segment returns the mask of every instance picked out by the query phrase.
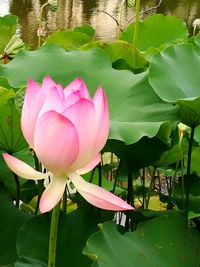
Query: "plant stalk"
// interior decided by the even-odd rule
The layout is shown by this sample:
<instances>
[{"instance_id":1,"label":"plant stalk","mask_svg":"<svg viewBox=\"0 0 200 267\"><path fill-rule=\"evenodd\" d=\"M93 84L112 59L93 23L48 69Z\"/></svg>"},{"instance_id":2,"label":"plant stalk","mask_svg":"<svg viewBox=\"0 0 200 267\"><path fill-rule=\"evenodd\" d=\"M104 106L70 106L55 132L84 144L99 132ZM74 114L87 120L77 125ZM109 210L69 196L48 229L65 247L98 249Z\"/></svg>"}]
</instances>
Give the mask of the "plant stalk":
<instances>
[{"instance_id":1,"label":"plant stalk","mask_svg":"<svg viewBox=\"0 0 200 267\"><path fill-rule=\"evenodd\" d=\"M49 246L48 264L48 267L56 267L56 252L57 240L58 226L60 211L60 203L62 202L59 202L54 208L52 212L51 223L50 229Z\"/></svg>"},{"instance_id":2,"label":"plant stalk","mask_svg":"<svg viewBox=\"0 0 200 267\"><path fill-rule=\"evenodd\" d=\"M145 168L143 168L142 171L141 182L142 180L142 200L143 198L142 202L142 206L144 209L145 205L146 198L145 185Z\"/></svg>"},{"instance_id":3,"label":"plant stalk","mask_svg":"<svg viewBox=\"0 0 200 267\"><path fill-rule=\"evenodd\" d=\"M98 169L98 186L101 187L102 187L102 171L101 162L100 162L97 167ZM98 208L98 216L100 219L101 213L101 209Z\"/></svg>"},{"instance_id":4,"label":"plant stalk","mask_svg":"<svg viewBox=\"0 0 200 267\"><path fill-rule=\"evenodd\" d=\"M127 203L131 205L134 205L134 201L133 188L133 179L132 174L130 171L128 174L128 192L127 199Z\"/></svg>"},{"instance_id":5,"label":"plant stalk","mask_svg":"<svg viewBox=\"0 0 200 267\"><path fill-rule=\"evenodd\" d=\"M186 193L185 202L185 215L188 220L189 199L189 182L190 176L191 162L192 148L194 137L195 127L191 127L191 131L189 143L188 152L187 168L187 172L185 178L185 195Z\"/></svg>"},{"instance_id":6,"label":"plant stalk","mask_svg":"<svg viewBox=\"0 0 200 267\"><path fill-rule=\"evenodd\" d=\"M14 180L15 178L16 188L16 206L19 210L20 193L20 184L18 176L13 172Z\"/></svg>"},{"instance_id":7,"label":"plant stalk","mask_svg":"<svg viewBox=\"0 0 200 267\"><path fill-rule=\"evenodd\" d=\"M155 176L156 172L156 167L155 169L154 167L153 172L151 176L151 180L149 190L147 195L146 206L146 211L148 208L150 199L152 190L154 183Z\"/></svg>"},{"instance_id":8,"label":"plant stalk","mask_svg":"<svg viewBox=\"0 0 200 267\"><path fill-rule=\"evenodd\" d=\"M122 2L120 6L120 11L119 15L120 13L119 18L119 22L117 30L117 38L119 41L121 30L122 20L124 7L126 0L122 0Z\"/></svg>"},{"instance_id":9,"label":"plant stalk","mask_svg":"<svg viewBox=\"0 0 200 267\"><path fill-rule=\"evenodd\" d=\"M42 31L43 13L44 7L48 5L48 2L46 3L41 6L40 13L39 29L38 32L38 49L41 45L41 35Z\"/></svg>"},{"instance_id":10,"label":"plant stalk","mask_svg":"<svg viewBox=\"0 0 200 267\"><path fill-rule=\"evenodd\" d=\"M62 208L63 211L66 215L67 213L67 185L66 187L63 195Z\"/></svg>"},{"instance_id":11,"label":"plant stalk","mask_svg":"<svg viewBox=\"0 0 200 267\"><path fill-rule=\"evenodd\" d=\"M35 215L39 214L38 213L39 208L39 204L43 190L43 184L44 180L39 180L38 183L38 195L35 211ZM40 172L42 171L41 165L37 157L37 156L33 150L33 155L34 159L35 169Z\"/></svg>"},{"instance_id":12,"label":"plant stalk","mask_svg":"<svg viewBox=\"0 0 200 267\"><path fill-rule=\"evenodd\" d=\"M139 26L140 12L140 0L136 0L136 12L135 23L135 27L133 41L133 58L135 63L137 50L138 42Z\"/></svg>"}]
</instances>

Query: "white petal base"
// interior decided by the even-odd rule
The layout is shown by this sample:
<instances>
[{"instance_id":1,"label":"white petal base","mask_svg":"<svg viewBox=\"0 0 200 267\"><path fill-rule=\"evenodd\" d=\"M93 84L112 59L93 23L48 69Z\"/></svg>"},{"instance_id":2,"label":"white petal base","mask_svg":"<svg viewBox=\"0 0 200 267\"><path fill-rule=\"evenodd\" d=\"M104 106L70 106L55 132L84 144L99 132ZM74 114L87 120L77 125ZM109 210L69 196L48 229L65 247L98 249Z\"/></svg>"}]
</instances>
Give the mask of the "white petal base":
<instances>
[{"instance_id":1,"label":"white petal base","mask_svg":"<svg viewBox=\"0 0 200 267\"><path fill-rule=\"evenodd\" d=\"M41 198L39 206L41 213L44 213L49 211L54 208L61 199L63 195L67 181L67 180L65 177L61 176L56 176L54 175L51 182L47 187L43 193Z\"/></svg>"}]
</instances>

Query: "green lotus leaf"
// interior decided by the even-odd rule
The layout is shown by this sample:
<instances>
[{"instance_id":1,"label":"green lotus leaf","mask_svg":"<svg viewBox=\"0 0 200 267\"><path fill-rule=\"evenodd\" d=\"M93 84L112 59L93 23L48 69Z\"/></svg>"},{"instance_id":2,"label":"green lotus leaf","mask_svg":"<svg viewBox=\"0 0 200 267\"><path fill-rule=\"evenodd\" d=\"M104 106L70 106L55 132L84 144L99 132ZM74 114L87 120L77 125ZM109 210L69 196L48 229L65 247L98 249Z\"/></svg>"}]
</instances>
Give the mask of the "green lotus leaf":
<instances>
[{"instance_id":1,"label":"green lotus leaf","mask_svg":"<svg viewBox=\"0 0 200 267\"><path fill-rule=\"evenodd\" d=\"M189 199L188 210L196 213L200 213L200 177L199 177L194 173L189 176ZM181 180L180 183L176 184L175 187L173 194L173 199L178 207L180 209L184 209L183 199L182 197L182 193ZM197 151L193 154L194 162L191 166L193 172L199 173L199 167L196 166L196 157L198 153L199 155L199 151Z\"/></svg>"},{"instance_id":2,"label":"green lotus leaf","mask_svg":"<svg viewBox=\"0 0 200 267\"><path fill-rule=\"evenodd\" d=\"M95 29L91 27L92 26L85 24L87 25L84 25L77 27L73 29L74 32L78 32L83 33L89 36L93 39L94 39L95 35Z\"/></svg>"},{"instance_id":3,"label":"green lotus leaf","mask_svg":"<svg viewBox=\"0 0 200 267\"><path fill-rule=\"evenodd\" d=\"M32 51L21 51L9 64L0 66L0 77L6 77L12 87L17 88L26 86L28 77L41 82L45 75L49 75L57 82L61 83L65 86L78 76L83 78L89 89L92 96L100 84L105 91L108 99L111 124L109 138L123 141L127 144L131 144L136 142L144 136L153 137L159 132L161 125L167 121L173 122L179 120L179 112L177 108L170 104L163 102L153 91L147 80L147 72L135 75L129 71L119 71L112 68L111 63L105 54L99 50L79 51L65 52L64 49L51 45L45 45L40 50ZM166 135L168 138L168 131Z\"/></svg>"},{"instance_id":4,"label":"green lotus leaf","mask_svg":"<svg viewBox=\"0 0 200 267\"><path fill-rule=\"evenodd\" d=\"M162 52L156 54L152 59L149 71L149 81L158 96L165 101L174 103L179 105L180 107L181 118L182 122L192 127L198 126L200 123L200 90L199 86L200 82L199 70L200 64L200 55L197 49L191 44L186 44L182 45L171 46Z\"/></svg>"},{"instance_id":5,"label":"green lotus leaf","mask_svg":"<svg viewBox=\"0 0 200 267\"><path fill-rule=\"evenodd\" d=\"M63 48L67 51L73 50L77 49L83 45L83 44L88 43L93 40L92 39L91 36L84 33L85 32L77 31L56 31L47 38L46 43L56 44L57 45Z\"/></svg>"},{"instance_id":6,"label":"green lotus leaf","mask_svg":"<svg viewBox=\"0 0 200 267\"><path fill-rule=\"evenodd\" d=\"M0 171L1 169L0 181L5 187L7 191L12 198L12 199L16 199L16 184L13 173L8 167L3 158L1 153L0 158ZM21 200L27 203L36 195L37 195L38 191L37 184L36 186L35 182L36 181L23 179L19 177L20 189L20 200ZM20 150L20 151L13 154L15 156L33 167L34 167L34 164L32 154L27 148L26 150Z\"/></svg>"},{"instance_id":7,"label":"green lotus leaf","mask_svg":"<svg viewBox=\"0 0 200 267\"><path fill-rule=\"evenodd\" d=\"M71 267L75 267L79 266L84 267L88 267L91 261L86 257L82 256L82 251L89 236L97 230L97 217L92 215L90 211L77 210L72 212L67 215L61 213L59 221L58 232L57 250L56 263L56 267L61 267L69 265ZM50 214L42 214L31 219L21 227L18 235L17 242L17 248L18 258L19 258L15 264L16 267L27 266L25 267L40 266L47 266L48 256L48 249L50 226L51 217ZM31 242L31 250L30 247L30 240Z\"/></svg>"},{"instance_id":8,"label":"green lotus leaf","mask_svg":"<svg viewBox=\"0 0 200 267\"><path fill-rule=\"evenodd\" d=\"M18 20L17 16L9 15L7 15L3 17L0 17L0 54L2 54L6 46L10 40L16 32Z\"/></svg>"},{"instance_id":9,"label":"green lotus leaf","mask_svg":"<svg viewBox=\"0 0 200 267\"><path fill-rule=\"evenodd\" d=\"M163 266L161 267L178 266L184 267L193 266L198 266L200 263L199 251L200 247L199 243L200 239L199 233L195 230L187 228L187 225L183 216L175 214L171 214L153 219L149 221L139 224L135 232L128 232L123 235L116 230L116 225L112 222L108 222L100 225L100 231L90 237L84 250L84 253L94 260L93 267L119 267L123 266L130 267L156 267Z\"/></svg>"},{"instance_id":10,"label":"green lotus leaf","mask_svg":"<svg viewBox=\"0 0 200 267\"><path fill-rule=\"evenodd\" d=\"M161 14L157 14L148 17L142 21L139 22L138 48L141 51L145 51L151 48L163 48L173 43L181 42L188 37L188 31L184 22L176 17L172 16L165 16ZM127 28L121 35L120 39L128 42L133 44L133 40L135 24L131 23Z\"/></svg>"},{"instance_id":11,"label":"green lotus leaf","mask_svg":"<svg viewBox=\"0 0 200 267\"><path fill-rule=\"evenodd\" d=\"M192 152L192 158L191 167L191 171L194 172L200 177L200 166L199 162L200 156L200 147L196 147Z\"/></svg>"},{"instance_id":12,"label":"green lotus leaf","mask_svg":"<svg viewBox=\"0 0 200 267\"><path fill-rule=\"evenodd\" d=\"M28 220L31 216L20 211L14 206L12 200L6 191L1 184L0 191L0 218L1 216L0 225L1 230L0 239L0 266L9 266L15 262L17 258L16 245L16 239L19 229L22 225L22 224Z\"/></svg>"},{"instance_id":13,"label":"green lotus leaf","mask_svg":"<svg viewBox=\"0 0 200 267\"><path fill-rule=\"evenodd\" d=\"M136 57L135 54L132 44L129 43L121 40L119 40L112 43L106 43L102 41L97 41L86 44L79 48L82 50L88 50L94 48L99 48L101 49L107 54L110 59L112 63L120 59L122 59L130 66L136 69L139 68L143 68L147 67L149 63L144 57L141 52L137 51L136 52Z\"/></svg>"},{"instance_id":14,"label":"green lotus leaf","mask_svg":"<svg viewBox=\"0 0 200 267\"><path fill-rule=\"evenodd\" d=\"M9 90L0 88L0 94L1 98L0 103L0 115L1 113L0 120L0 149L8 152L9 153L14 153L18 151L19 151L27 146L27 144L23 136L21 131L20 120L20 114L16 109L13 96L14 97L15 96L14 92L10 89Z\"/></svg>"}]
</instances>

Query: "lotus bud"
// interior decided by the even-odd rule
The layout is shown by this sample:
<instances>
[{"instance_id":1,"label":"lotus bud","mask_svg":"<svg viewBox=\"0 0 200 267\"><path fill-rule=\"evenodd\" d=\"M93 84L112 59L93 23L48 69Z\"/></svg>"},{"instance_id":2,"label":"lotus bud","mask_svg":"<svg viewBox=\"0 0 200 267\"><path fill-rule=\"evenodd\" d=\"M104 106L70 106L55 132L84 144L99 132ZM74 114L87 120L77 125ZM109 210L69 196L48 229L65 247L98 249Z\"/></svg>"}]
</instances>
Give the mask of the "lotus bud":
<instances>
[{"instance_id":1,"label":"lotus bud","mask_svg":"<svg viewBox=\"0 0 200 267\"><path fill-rule=\"evenodd\" d=\"M200 30L200 19L195 19L193 22L193 29L194 27L193 31L193 35L195 35L196 29L197 28L199 28Z\"/></svg>"},{"instance_id":2,"label":"lotus bud","mask_svg":"<svg viewBox=\"0 0 200 267\"><path fill-rule=\"evenodd\" d=\"M15 33L7 45L4 50L4 53L6 53L8 57L12 58L15 57L15 56L18 52L24 48L24 44L22 40L18 37L16 35Z\"/></svg>"},{"instance_id":3,"label":"lotus bud","mask_svg":"<svg viewBox=\"0 0 200 267\"><path fill-rule=\"evenodd\" d=\"M135 6L136 2L135 0L127 0L126 2L127 6L131 8Z\"/></svg>"},{"instance_id":4,"label":"lotus bud","mask_svg":"<svg viewBox=\"0 0 200 267\"><path fill-rule=\"evenodd\" d=\"M48 0L48 3L50 7L51 11L55 12L58 8L58 1L56 0Z\"/></svg>"}]
</instances>

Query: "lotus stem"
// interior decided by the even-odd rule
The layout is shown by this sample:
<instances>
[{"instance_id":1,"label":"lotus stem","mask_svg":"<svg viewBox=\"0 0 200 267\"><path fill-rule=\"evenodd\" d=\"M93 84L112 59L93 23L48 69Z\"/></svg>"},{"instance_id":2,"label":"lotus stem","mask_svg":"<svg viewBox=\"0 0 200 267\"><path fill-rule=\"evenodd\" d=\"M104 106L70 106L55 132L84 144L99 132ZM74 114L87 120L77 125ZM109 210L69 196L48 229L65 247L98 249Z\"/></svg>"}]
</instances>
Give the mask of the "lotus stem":
<instances>
[{"instance_id":1,"label":"lotus stem","mask_svg":"<svg viewBox=\"0 0 200 267\"><path fill-rule=\"evenodd\" d=\"M111 192L114 193L115 193L115 191L118 179L119 175L120 168L122 164L121 160L120 159L119 163L115 178L113 188Z\"/></svg>"},{"instance_id":2,"label":"lotus stem","mask_svg":"<svg viewBox=\"0 0 200 267\"><path fill-rule=\"evenodd\" d=\"M133 42L133 49L134 63L135 61L136 55L138 43L139 26L140 12L140 0L136 0L136 11L135 24L135 28Z\"/></svg>"},{"instance_id":3,"label":"lotus stem","mask_svg":"<svg viewBox=\"0 0 200 267\"><path fill-rule=\"evenodd\" d=\"M146 203L144 202L146 202L146 198L145 185L145 168L142 168L141 183L142 181L142 200L143 198L142 203L142 207L144 208Z\"/></svg>"},{"instance_id":4,"label":"lotus stem","mask_svg":"<svg viewBox=\"0 0 200 267\"><path fill-rule=\"evenodd\" d=\"M98 169L98 186L102 187L102 171L101 162L100 162L97 167ZM98 216L100 219L101 213L101 209L98 208Z\"/></svg>"},{"instance_id":5,"label":"lotus stem","mask_svg":"<svg viewBox=\"0 0 200 267\"><path fill-rule=\"evenodd\" d=\"M122 23L123 11L126 0L122 0L122 2L120 6L120 9L119 22L117 30L117 39L119 39L120 38L121 28Z\"/></svg>"},{"instance_id":6,"label":"lotus stem","mask_svg":"<svg viewBox=\"0 0 200 267\"><path fill-rule=\"evenodd\" d=\"M57 240L58 226L60 211L60 201L54 208L52 212L51 223L50 229L49 246L48 264L48 267L56 267L56 252Z\"/></svg>"},{"instance_id":7,"label":"lotus stem","mask_svg":"<svg viewBox=\"0 0 200 267\"><path fill-rule=\"evenodd\" d=\"M16 206L19 210L20 193L20 184L18 176L13 172L14 180L15 178L16 188Z\"/></svg>"},{"instance_id":8,"label":"lotus stem","mask_svg":"<svg viewBox=\"0 0 200 267\"><path fill-rule=\"evenodd\" d=\"M195 126L191 127L191 132L189 142L188 153L187 168L187 172L185 178L185 192L186 196L185 201L185 215L188 220L189 203L189 184L190 174L191 164L192 148L194 137L195 127L193 127Z\"/></svg>"},{"instance_id":9,"label":"lotus stem","mask_svg":"<svg viewBox=\"0 0 200 267\"><path fill-rule=\"evenodd\" d=\"M67 213L67 184L64 192L62 205L62 209L65 214Z\"/></svg>"},{"instance_id":10,"label":"lotus stem","mask_svg":"<svg viewBox=\"0 0 200 267\"><path fill-rule=\"evenodd\" d=\"M39 208L39 204L43 190L43 184L44 180L39 180L38 183L37 188L38 186L38 195L35 211L35 215L39 214L38 213ZM37 156L33 150L34 164L35 162L35 169L38 171L42 171L41 165L37 157Z\"/></svg>"},{"instance_id":11,"label":"lotus stem","mask_svg":"<svg viewBox=\"0 0 200 267\"><path fill-rule=\"evenodd\" d=\"M156 167L155 169L154 167L153 172L151 175L151 180L148 193L146 203L146 211L148 209L150 198L153 186L156 172Z\"/></svg>"},{"instance_id":12,"label":"lotus stem","mask_svg":"<svg viewBox=\"0 0 200 267\"><path fill-rule=\"evenodd\" d=\"M38 32L38 49L41 45L41 37L42 29L42 25L43 19L42 21L43 17L43 11L44 7L48 5L48 2L47 2L41 6L40 13L39 29Z\"/></svg>"}]
</instances>

